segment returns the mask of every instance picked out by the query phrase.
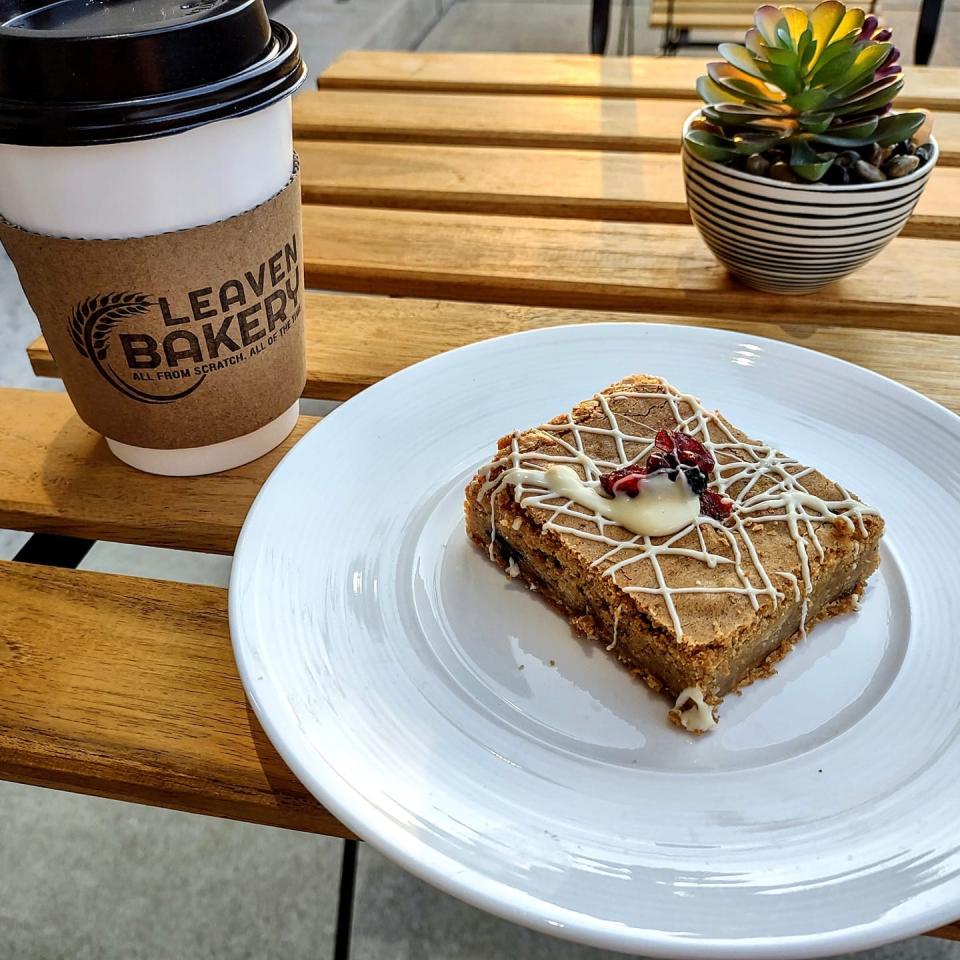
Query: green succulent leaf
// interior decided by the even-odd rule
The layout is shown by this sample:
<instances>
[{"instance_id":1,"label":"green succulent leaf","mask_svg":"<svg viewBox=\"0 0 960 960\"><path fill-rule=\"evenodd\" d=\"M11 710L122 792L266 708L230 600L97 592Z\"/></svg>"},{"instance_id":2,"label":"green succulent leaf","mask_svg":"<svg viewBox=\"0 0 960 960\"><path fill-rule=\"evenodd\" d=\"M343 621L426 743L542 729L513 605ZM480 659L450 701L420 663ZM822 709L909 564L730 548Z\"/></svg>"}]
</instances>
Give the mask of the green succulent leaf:
<instances>
[{"instance_id":1,"label":"green succulent leaf","mask_svg":"<svg viewBox=\"0 0 960 960\"><path fill-rule=\"evenodd\" d=\"M821 145L850 149L868 145L875 142L877 125L875 116L868 121L860 121L850 124L837 124L820 134L811 134L811 139Z\"/></svg>"},{"instance_id":2,"label":"green succulent leaf","mask_svg":"<svg viewBox=\"0 0 960 960\"><path fill-rule=\"evenodd\" d=\"M697 79L696 89L699 96L706 104L717 104L734 102L741 104L745 102L745 98L739 95L731 93L718 85L709 77L704 75Z\"/></svg>"},{"instance_id":3,"label":"green succulent leaf","mask_svg":"<svg viewBox=\"0 0 960 960\"><path fill-rule=\"evenodd\" d=\"M769 118L780 118L782 114L765 105L749 105L743 104L722 103L704 106L702 113L711 122L724 127L729 126L741 127L753 121Z\"/></svg>"},{"instance_id":4,"label":"green succulent leaf","mask_svg":"<svg viewBox=\"0 0 960 960\"><path fill-rule=\"evenodd\" d=\"M816 43L813 38L812 30L808 26L802 35L798 44L798 54L801 71L805 74L812 59L816 51Z\"/></svg>"},{"instance_id":5,"label":"green succulent leaf","mask_svg":"<svg viewBox=\"0 0 960 960\"><path fill-rule=\"evenodd\" d=\"M858 51L852 64L843 76L843 85L834 90L834 96L839 99L852 95L866 82L872 80L876 71L887 58L893 48L891 43L871 43Z\"/></svg>"},{"instance_id":6,"label":"green succulent leaf","mask_svg":"<svg viewBox=\"0 0 960 960\"><path fill-rule=\"evenodd\" d=\"M708 75L717 85L735 95L735 99L776 103L784 100L782 92L772 90L764 83L748 75L729 64L722 62L712 62L707 65Z\"/></svg>"},{"instance_id":7,"label":"green succulent leaf","mask_svg":"<svg viewBox=\"0 0 960 960\"><path fill-rule=\"evenodd\" d=\"M737 152L731 141L702 130L689 130L684 137L687 148L698 157L711 161L721 161L731 159L737 156Z\"/></svg>"},{"instance_id":8,"label":"green succulent leaf","mask_svg":"<svg viewBox=\"0 0 960 960\"><path fill-rule=\"evenodd\" d=\"M787 97L786 103L799 113L818 111L830 98L830 91L823 88L812 88Z\"/></svg>"},{"instance_id":9,"label":"green succulent leaf","mask_svg":"<svg viewBox=\"0 0 960 960\"><path fill-rule=\"evenodd\" d=\"M799 62L796 53L791 49L783 49L776 47L769 47L767 50L766 59L771 63L787 67L795 71Z\"/></svg>"},{"instance_id":10,"label":"green succulent leaf","mask_svg":"<svg viewBox=\"0 0 960 960\"><path fill-rule=\"evenodd\" d=\"M829 65L839 58L850 58L844 62L851 66L857 54L854 48L855 37L850 37L846 39L832 42L820 55L811 74L811 81L816 83L833 82L824 79L825 75L830 75L835 79L843 74L834 74L833 69L828 71Z\"/></svg>"},{"instance_id":11,"label":"green succulent leaf","mask_svg":"<svg viewBox=\"0 0 960 960\"><path fill-rule=\"evenodd\" d=\"M879 118L875 116L871 116L846 123L835 124L827 131L832 134L860 139L873 137L878 127Z\"/></svg>"},{"instance_id":12,"label":"green succulent leaf","mask_svg":"<svg viewBox=\"0 0 960 960\"><path fill-rule=\"evenodd\" d=\"M776 47L778 42L777 33L777 27L781 20L781 13L778 7L768 4L760 7L755 11L754 20L756 29L768 47Z\"/></svg>"},{"instance_id":13,"label":"green succulent leaf","mask_svg":"<svg viewBox=\"0 0 960 960\"><path fill-rule=\"evenodd\" d=\"M861 8L847 9L843 17L834 34L834 39L840 39L852 35L856 37L862 29L866 14Z\"/></svg>"},{"instance_id":14,"label":"green succulent leaf","mask_svg":"<svg viewBox=\"0 0 960 960\"><path fill-rule=\"evenodd\" d=\"M750 122L748 127L757 132L775 134L781 139L791 137L798 131L799 127L798 121L794 117L785 116L777 118L766 118Z\"/></svg>"},{"instance_id":15,"label":"green succulent leaf","mask_svg":"<svg viewBox=\"0 0 960 960\"><path fill-rule=\"evenodd\" d=\"M743 155L751 155L763 152L781 143L782 139L778 134L765 134L745 131L736 135L732 142L737 153Z\"/></svg>"},{"instance_id":16,"label":"green succulent leaf","mask_svg":"<svg viewBox=\"0 0 960 960\"><path fill-rule=\"evenodd\" d=\"M838 116L865 113L876 110L882 110L896 98L903 86L903 79L901 75L893 75L874 82L861 89L855 97L844 100L831 100L827 105L827 109L832 109Z\"/></svg>"},{"instance_id":17,"label":"green succulent leaf","mask_svg":"<svg viewBox=\"0 0 960 960\"><path fill-rule=\"evenodd\" d=\"M764 44L759 32L756 28L750 28L745 35L744 44L749 51L756 57L766 60L767 54L767 49Z\"/></svg>"},{"instance_id":18,"label":"green succulent leaf","mask_svg":"<svg viewBox=\"0 0 960 960\"><path fill-rule=\"evenodd\" d=\"M788 95L801 92L803 85L796 69L788 66L758 61L758 65L763 72L767 82L774 85Z\"/></svg>"},{"instance_id":19,"label":"green succulent leaf","mask_svg":"<svg viewBox=\"0 0 960 960\"><path fill-rule=\"evenodd\" d=\"M805 131L816 134L824 132L834 120L834 114L830 113L814 113L804 115L798 118L799 124Z\"/></svg>"},{"instance_id":20,"label":"green succulent leaf","mask_svg":"<svg viewBox=\"0 0 960 960\"><path fill-rule=\"evenodd\" d=\"M877 117L849 124L837 124L821 134L812 134L811 139L815 140L818 144L850 149L868 145L876 141Z\"/></svg>"},{"instance_id":21,"label":"green succulent leaf","mask_svg":"<svg viewBox=\"0 0 960 960\"><path fill-rule=\"evenodd\" d=\"M798 139L791 144L790 166L797 175L808 182L819 182L833 164L833 157L823 158L817 154L806 140Z\"/></svg>"},{"instance_id":22,"label":"green succulent leaf","mask_svg":"<svg viewBox=\"0 0 960 960\"><path fill-rule=\"evenodd\" d=\"M776 29L777 45L782 48L792 51L794 55L797 55L797 50L791 33L789 23L783 17L778 24Z\"/></svg>"},{"instance_id":23,"label":"green succulent leaf","mask_svg":"<svg viewBox=\"0 0 960 960\"><path fill-rule=\"evenodd\" d=\"M843 78L854 62L856 55L856 51L850 50L820 63L812 76L812 81L818 85L829 88L839 80Z\"/></svg>"},{"instance_id":24,"label":"green succulent leaf","mask_svg":"<svg viewBox=\"0 0 960 960\"><path fill-rule=\"evenodd\" d=\"M809 17L804 10L794 6L785 6L780 9L782 17L788 28L791 44L798 54L802 55L803 49L802 43L804 35L809 28Z\"/></svg>"},{"instance_id":25,"label":"green succulent leaf","mask_svg":"<svg viewBox=\"0 0 960 960\"><path fill-rule=\"evenodd\" d=\"M837 0L826 0L820 4L810 13L810 23L816 47L816 51L808 63L808 67L812 67L820 61L845 13L845 7Z\"/></svg>"},{"instance_id":26,"label":"green succulent leaf","mask_svg":"<svg viewBox=\"0 0 960 960\"><path fill-rule=\"evenodd\" d=\"M890 115L882 118L878 123L874 139L881 147L890 146L912 137L926 120L925 114L917 112Z\"/></svg>"},{"instance_id":27,"label":"green succulent leaf","mask_svg":"<svg viewBox=\"0 0 960 960\"><path fill-rule=\"evenodd\" d=\"M765 79L764 75L751 52L746 47L733 43L720 43L717 50L724 59L735 67L754 78L761 80Z\"/></svg>"}]
</instances>

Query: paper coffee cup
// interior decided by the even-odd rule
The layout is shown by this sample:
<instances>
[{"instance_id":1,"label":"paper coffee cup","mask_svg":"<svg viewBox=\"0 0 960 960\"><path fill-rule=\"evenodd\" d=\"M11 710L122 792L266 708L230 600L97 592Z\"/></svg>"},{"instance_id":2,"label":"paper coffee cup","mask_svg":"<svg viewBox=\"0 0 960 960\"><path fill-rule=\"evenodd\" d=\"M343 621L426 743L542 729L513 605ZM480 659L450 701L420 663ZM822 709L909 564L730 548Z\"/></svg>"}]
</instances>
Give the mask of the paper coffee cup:
<instances>
[{"instance_id":1,"label":"paper coffee cup","mask_svg":"<svg viewBox=\"0 0 960 960\"><path fill-rule=\"evenodd\" d=\"M294 162L289 98L306 74L293 33L268 19L261 0L93 0L68 0L43 8L17 0L0 21L0 218L0 231L80 417L101 433L117 457L140 469L171 476L211 473L251 461L278 445L293 428L305 379L299 191Z\"/></svg>"}]
</instances>

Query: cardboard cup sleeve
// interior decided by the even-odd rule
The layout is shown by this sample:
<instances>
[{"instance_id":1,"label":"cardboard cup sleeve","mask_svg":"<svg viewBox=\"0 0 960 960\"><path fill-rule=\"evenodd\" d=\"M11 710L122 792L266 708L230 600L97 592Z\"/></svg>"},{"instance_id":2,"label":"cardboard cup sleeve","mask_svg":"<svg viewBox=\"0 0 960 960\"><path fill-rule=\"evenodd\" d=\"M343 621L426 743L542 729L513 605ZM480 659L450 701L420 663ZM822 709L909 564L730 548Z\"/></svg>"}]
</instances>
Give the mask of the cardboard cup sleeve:
<instances>
[{"instance_id":1,"label":"cardboard cup sleeve","mask_svg":"<svg viewBox=\"0 0 960 960\"><path fill-rule=\"evenodd\" d=\"M299 398L306 380L299 166L296 162L292 178L283 190L254 209L220 222L165 234L120 240L77 240L34 234L0 220L0 238L15 266L67 390L82 420L102 435L126 444L157 449L180 449L217 443L249 434L277 418Z\"/></svg>"}]
</instances>

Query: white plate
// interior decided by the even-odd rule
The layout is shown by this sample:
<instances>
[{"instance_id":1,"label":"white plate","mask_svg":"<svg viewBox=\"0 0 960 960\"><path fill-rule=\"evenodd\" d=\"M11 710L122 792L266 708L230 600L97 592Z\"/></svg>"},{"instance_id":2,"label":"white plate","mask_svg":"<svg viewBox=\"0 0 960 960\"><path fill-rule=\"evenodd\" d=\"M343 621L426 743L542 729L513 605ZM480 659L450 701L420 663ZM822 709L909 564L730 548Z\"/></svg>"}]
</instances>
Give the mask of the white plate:
<instances>
[{"instance_id":1,"label":"white plate","mask_svg":"<svg viewBox=\"0 0 960 960\"><path fill-rule=\"evenodd\" d=\"M410 871L474 904L536 929L596 946L663 957L808 957L867 947L930 929L960 916L960 600L960 479L960 421L949 412L890 380L814 352L747 335L670 325L616 324L548 329L481 343L421 363L370 388L325 419L283 460L258 497L243 528L232 573L230 613L235 652L250 700L275 746L312 793L348 826ZM858 614L817 627L782 664L778 675L726 700L716 732L694 739L665 723L665 705L595 647L581 643L534 594L504 578L466 539L462 527L463 486L503 434L542 422L628 373L659 374L721 410L735 423L847 484L883 512L888 523L882 562Z\"/></svg>"}]
</instances>

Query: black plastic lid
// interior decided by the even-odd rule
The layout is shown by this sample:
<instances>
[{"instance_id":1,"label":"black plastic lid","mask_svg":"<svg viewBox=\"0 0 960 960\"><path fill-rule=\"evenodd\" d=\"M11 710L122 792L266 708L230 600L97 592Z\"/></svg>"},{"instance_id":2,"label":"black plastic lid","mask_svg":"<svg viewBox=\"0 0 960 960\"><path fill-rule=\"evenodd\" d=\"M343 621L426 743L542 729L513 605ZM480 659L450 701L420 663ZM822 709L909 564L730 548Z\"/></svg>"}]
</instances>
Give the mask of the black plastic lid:
<instances>
[{"instance_id":1,"label":"black plastic lid","mask_svg":"<svg viewBox=\"0 0 960 960\"><path fill-rule=\"evenodd\" d=\"M0 142L31 145L80 145L127 141L172 134L217 120L254 112L294 92L307 74L294 33L269 19L261 0L0 0Z\"/></svg>"}]
</instances>

